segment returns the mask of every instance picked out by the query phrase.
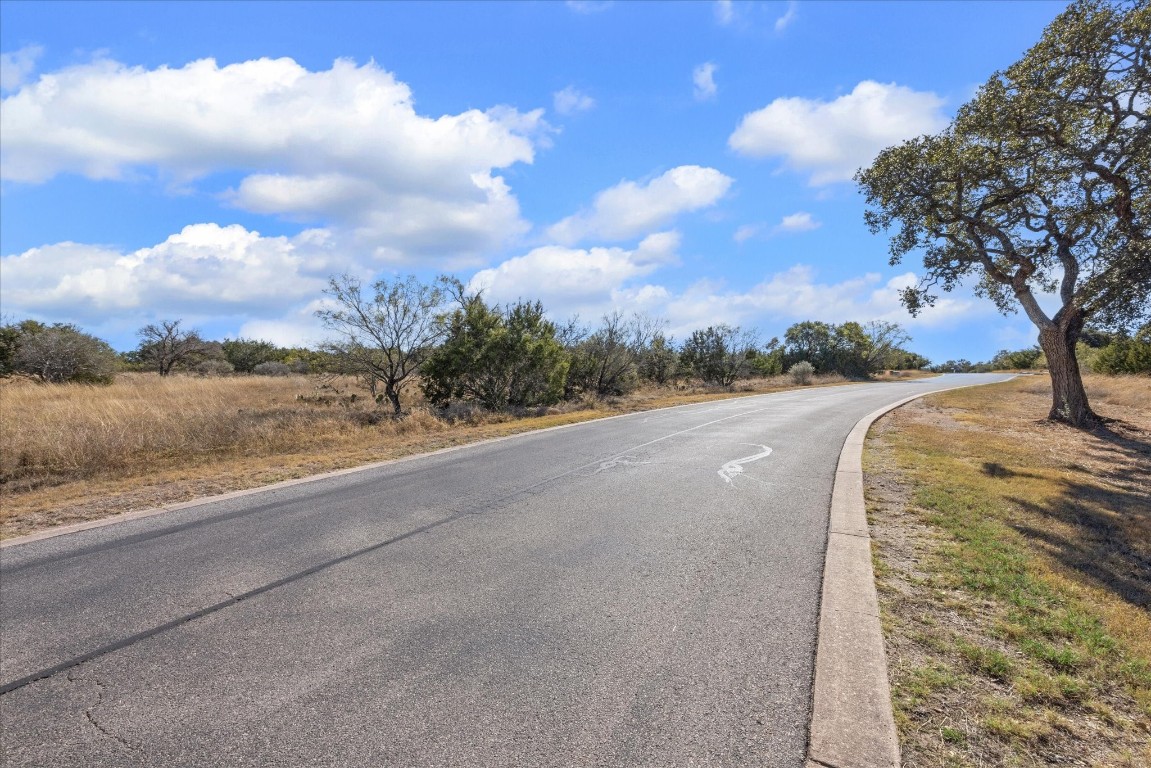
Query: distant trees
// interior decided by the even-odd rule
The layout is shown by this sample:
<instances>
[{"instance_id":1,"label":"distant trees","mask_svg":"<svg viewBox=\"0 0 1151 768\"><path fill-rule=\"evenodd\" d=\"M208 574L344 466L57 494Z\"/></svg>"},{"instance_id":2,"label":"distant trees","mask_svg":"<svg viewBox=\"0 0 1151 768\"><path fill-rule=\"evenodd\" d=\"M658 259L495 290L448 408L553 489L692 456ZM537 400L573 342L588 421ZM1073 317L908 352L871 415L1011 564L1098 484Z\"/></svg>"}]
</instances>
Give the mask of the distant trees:
<instances>
[{"instance_id":1,"label":"distant trees","mask_svg":"<svg viewBox=\"0 0 1151 768\"><path fill-rule=\"evenodd\" d=\"M638 313L627 319L622 312L616 311L603 317L600 327L571 348L571 361L568 376L569 391L593 393L597 395L620 395L632 390L639 383L641 363L650 352L649 347L660 332L664 322ZM650 358L648 369L657 375L662 372L655 369L656 361Z\"/></svg>"},{"instance_id":2,"label":"distant trees","mask_svg":"<svg viewBox=\"0 0 1151 768\"><path fill-rule=\"evenodd\" d=\"M1113 4L1097 0L1078 0L1057 17L1020 61L990 78L942 134L916 138L884 151L855 177L870 206L864 219L874 233L891 229L891 264L910 254L922 254L924 271L922 282L903 291L902 301L913 314L936 301L936 287L948 292L972 276L978 279L977 291L1006 313L1022 309L1037 329L1052 381L1053 401L1048 417L1081 428L1095 423L1080 374L1075 347L1086 323L1096 321L1111 327L1129 326L1151 314L1151 97L1151 6L1146 1ZM1059 297L1056 312L1045 311L1038 298L1045 293Z\"/></svg>"},{"instance_id":3,"label":"distant trees","mask_svg":"<svg viewBox=\"0 0 1151 768\"><path fill-rule=\"evenodd\" d=\"M1134 374L1151 374L1151 322L1145 324L1132 334L1124 330L1108 332L1093 328L1086 328L1077 347L1077 356L1084 367L1094 372L1109 375Z\"/></svg>"},{"instance_id":4,"label":"distant trees","mask_svg":"<svg viewBox=\"0 0 1151 768\"><path fill-rule=\"evenodd\" d=\"M684 343L680 355L680 362L682 367L708 384L729 387L739 378L747 375L750 369L750 362L756 353L757 335L755 331L721 324L693 332Z\"/></svg>"},{"instance_id":5,"label":"distant trees","mask_svg":"<svg viewBox=\"0 0 1151 768\"><path fill-rule=\"evenodd\" d=\"M346 274L331 278L326 293L333 306L315 312L325 326L338 335L324 347L344 362L345 370L367 376L373 389L377 381L384 385L384 394L396 414L401 413L401 392L424 364L443 335L444 329L439 316L445 300L445 283L443 279L430 284L422 283L414 276L391 282L381 279L372 284L369 294L365 294L358 278Z\"/></svg>"},{"instance_id":6,"label":"distant trees","mask_svg":"<svg viewBox=\"0 0 1151 768\"><path fill-rule=\"evenodd\" d=\"M909 361L907 352L902 348L913 340L902 326L895 322L875 320L863 324L862 330L867 342L865 356L866 366L868 374L887 369L905 369ZM921 366L910 366L917 368Z\"/></svg>"},{"instance_id":7,"label":"distant trees","mask_svg":"<svg viewBox=\"0 0 1151 768\"><path fill-rule=\"evenodd\" d=\"M637 369L640 378L661 386L671 383L676 377L680 368L679 355L673 338L666 337L662 332L656 330L646 347L640 352Z\"/></svg>"},{"instance_id":8,"label":"distant trees","mask_svg":"<svg viewBox=\"0 0 1151 768\"><path fill-rule=\"evenodd\" d=\"M1042 356L1042 351L1038 346L1013 351L1001 350L990 360L990 367L995 370L1024 370L1034 368Z\"/></svg>"},{"instance_id":9,"label":"distant trees","mask_svg":"<svg viewBox=\"0 0 1151 768\"><path fill-rule=\"evenodd\" d=\"M182 320L163 320L158 323L145 325L137 333L140 343L136 353L137 359L156 370L160 376L168 376L177 365L190 365L206 358L222 356L218 346L201 338L197 330L181 328Z\"/></svg>"},{"instance_id":10,"label":"distant trees","mask_svg":"<svg viewBox=\"0 0 1151 768\"><path fill-rule=\"evenodd\" d=\"M862 378L885 369L919 368L928 363L927 359L902 349L912 339L899 324L885 321L872 321L862 325L856 322L848 322L838 325L815 321L804 321L791 326L785 331L782 362L788 368L798 362L806 361L812 364L817 372L836 373L853 378Z\"/></svg>"},{"instance_id":11,"label":"distant trees","mask_svg":"<svg viewBox=\"0 0 1151 768\"><path fill-rule=\"evenodd\" d=\"M232 366L235 371L241 373L251 373L259 364L272 362L283 363L286 351L281 349L270 341L242 338L224 340L220 345L224 357Z\"/></svg>"},{"instance_id":12,"label":"distant trees","mask_svg":"<svg viewBox=\"0 0 1151 768\"><path fill-rule=\"evenodd\" d=\"M489 306L480 295L464 296L462 290L458 292L461 305L444 319L444 341L428 358L422 372L424 394L436 406L445 406L454 401L472 401L492 410L553 404L562 398L570 363L569 355L557 338L557 326L547 320L541 303L521 301L506 307Z\"/></svg>"}]
</instances>

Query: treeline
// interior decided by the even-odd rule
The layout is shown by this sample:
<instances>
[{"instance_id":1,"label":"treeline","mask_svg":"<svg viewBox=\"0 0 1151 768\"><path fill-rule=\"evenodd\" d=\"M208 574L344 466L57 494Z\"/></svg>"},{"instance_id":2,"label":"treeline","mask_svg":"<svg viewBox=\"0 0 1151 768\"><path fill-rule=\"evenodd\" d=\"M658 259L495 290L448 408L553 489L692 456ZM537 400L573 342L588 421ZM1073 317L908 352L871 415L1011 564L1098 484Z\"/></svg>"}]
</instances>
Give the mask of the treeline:
<instances>
[{"instance_id":1,"label":"treeline","mask_svg":"<svg viewBox=\"0 0 1151 768\"><path fill-rule=\"evenodd\" d=\"M1076 346L1076 357L1082 371L1108 375L1151 374L1151 321L1132 334L1122 330L1110 332L1091 328L1084 329ZM974 363L964 359L948 361L928 366L929 371L944 373L988 372L1002 370L1044 370L1048 367L1046 357L1038 346L1013 351L1001 350L990 361Z\"/></svg>"},{"instance_id":2,"label":"treeline","mask_svg":"<svg viewBox=\"0 0 1151 768\"><path fill-rule=\"evenodd\" d=\"M74 324L60 323L48 325L32 320L0 325L0 376L23 374L51 383L71 382L97 384L110 384L117 372L153 371L165 376L176 371L204 375L225 375L235 373L266 375L338 371L339 360L329 353L304 347L284 348L267 341L240 338L221 341L204 340L197 330L183 329L179 320L147 325L138 331L139 347L119 354L105 341L85 332Z\"/></svg>"},{"instance_id":3,"label":"treeline","mask_svg":"<svg viewBox=\"0 0 1151 768\"><path fill-rule=\"evenodd\" d=\"M323 348L341 360L341 370L363 376L374 394L400 412L402 390L417 377L426 398L435 406L448 407L455 403L474 403L489 409L540 406L587 395L605 396L626 394L644 381L661 386L690 378L712 386L729 387L740 379L781 374L802 363L805 379L813 371L861 378L881 369L920 368L930 361L902 347L911 340L899 325L885 322L830 324L809 321L789 327L782 342L777 337L762 343L756 330L720 324L693 331L681 344L664 333L665 322L640 314L611 313L589 328L574 318L560 325L549 319L541 302L523 300L503 305L488 302L481 293L469 294L461 282L445 275L428 284L411 277L391 282L381 280L368 287L348 275L332 279L326 292L331 306L316 313L336 337Z\"/></svg>"},{"instance_id":4,"label":"treeline","mask_svg":"<svg viewBox=\"0 0 1151 768\"><path fill-rule=\"evenodd\" d=\"M138 347L118 354L104 341L70 324L45 325L31 320L0 326L0 375L24 374L49 382L107 383L120 371L154 371L162 376L177 372L199 375L337 373L359 376L375 400L401 410L401 392L417 381L428 401L442 407L465 401L490 409L540 406L587 396L624 395L642 384L665 386L691 380L713 387L730 387L741 379L779 375L792 370L803 381L813 373L862 378L882 369L920 369L930 362L905 348L911 339L898 324L883 322L830 324L816 321L800 322L765 342L756 330L720 324L696 330L680 342L665 332L666 322L640 314L611 313L591 327L574 318L559 324L549 319L541 302L524 300L504 305L488 302L482 294L468 294L460 280L443 276L427 284L412 277L364 286L350 276L331 279L327 292L329 308L316 313L332 333L331 340L317 348L278 346L266 340L239 338L213 342L176 319L147 325L138 330Z\"/></svg>"}]
</instances>

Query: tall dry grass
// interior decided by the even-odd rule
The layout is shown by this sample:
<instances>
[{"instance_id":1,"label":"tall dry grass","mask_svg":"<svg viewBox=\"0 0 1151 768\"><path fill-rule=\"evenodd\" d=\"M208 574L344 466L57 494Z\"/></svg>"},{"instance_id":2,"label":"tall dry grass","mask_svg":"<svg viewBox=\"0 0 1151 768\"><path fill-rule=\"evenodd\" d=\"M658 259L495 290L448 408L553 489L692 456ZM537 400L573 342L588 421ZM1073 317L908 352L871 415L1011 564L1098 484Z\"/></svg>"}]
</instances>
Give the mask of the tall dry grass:
<instances>
[{"instance_id":1,"label":"tall dry grass","mask_svg":"<svg viewBox=\"0 0 1151 768\"><path fill-rule=\"evenodd\" d=\"M391 420L369 398L342 381L319 390L315 377L245 377L211 378L125 374L110 386L44 385L26 381L8 381L0 387L0 482L13 492L62 481L135 472L155 467L245 455L264 455L318 447L354 438L369 425L379 433L439 430L447 425L421 410L400 421Z\"/></svg>"},{"instance_id":2,"label":"tall dry grass","mask_svg":"<svg viewBox=\"0 0 1151 768\"><path fill-rule=\"evenodd\" d=\"M120 375L111 386L94 386L77 384L47 385L20 378L0 382L0 487L11 494L74 480L127 476L159 469L247 457L319 451L357 443L439 433L461 427L501 423L524 417L583 410L610 411L643 410L692 400L731 396L732 390L687 385L643 389L626 396L601 400L589 398L552 408L510 413L489 413L473 406L458 406L441 413L428 408L414 386L406 392L404 418L394 419L351 379L307 377L202 377L133 373ZM793 386L785 376L739 382L734 393L764 392ZM843 377L824 377L820 384L836 384Z\"/></svg>"},{"instance_id":3,"label":"tall dry grass","mask_svg":"<svg viewBox=\"0 0 1151 768\"><path fill-rule=\"evenodd\" d=\"M112 386L44 385L25 380L0 380L0 538L223 492L231 491L524 431L622 413L793 388L787 377L741 381L732 389L684 385L643 388L626 396L601 399L589 396L554 407L492 413L472 405L456 404L446 410L429 409L414 386L407 391L403 418L393 419L387 408L378 407L356 380L298 376L281 378L244 376L216 378L121 374ZM838 384L842 377L817 377L816 385Z\"/></svg>"}]
</instances>

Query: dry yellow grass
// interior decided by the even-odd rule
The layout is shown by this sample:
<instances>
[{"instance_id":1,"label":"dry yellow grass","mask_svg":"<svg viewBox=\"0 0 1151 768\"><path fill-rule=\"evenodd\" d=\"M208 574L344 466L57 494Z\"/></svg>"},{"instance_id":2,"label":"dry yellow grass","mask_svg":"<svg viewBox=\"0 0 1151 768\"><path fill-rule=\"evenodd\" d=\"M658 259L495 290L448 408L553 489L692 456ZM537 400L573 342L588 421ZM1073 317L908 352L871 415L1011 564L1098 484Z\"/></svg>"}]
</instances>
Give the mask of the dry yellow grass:
<instances>
[{"instance_id":1,"label":"dry yellow grass","mask_svg":"<svg viewBox=\"0 0 1151 768\"><path fill-rule=\"evenodd\" d=\"M404 403L410 410L399 420L386 415L352 379L332 380L300 376L207 378L127 373L110 386L43 385L24 380L3 380L0 390L0 539L47 528L374 462L513 433L633 411L789 388L787 377L740 382L735 392L686 387L642 390L625 397L570 403L525 414L489 413L465 409L449 422L430 411L413 388ZM825 385L844 381L834 376L819 381Z\"/></svg>"}]
</instances>

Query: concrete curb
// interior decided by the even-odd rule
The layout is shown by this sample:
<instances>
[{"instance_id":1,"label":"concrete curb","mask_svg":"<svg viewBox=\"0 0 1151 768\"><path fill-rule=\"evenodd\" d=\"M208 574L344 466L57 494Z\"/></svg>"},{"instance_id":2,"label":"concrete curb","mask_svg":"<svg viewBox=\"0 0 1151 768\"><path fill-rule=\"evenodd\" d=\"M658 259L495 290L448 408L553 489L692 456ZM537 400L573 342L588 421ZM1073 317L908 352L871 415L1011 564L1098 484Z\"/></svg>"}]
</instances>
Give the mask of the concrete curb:
<instances>
[{"instance_id":1,"label":"concrete curb","mask_svg":"<svg viewBox=\"0 0 1151 768\"><path fill-rule=\"evenodd\" d=\"M893 715L885 651L871 559L871 550L863 488L861 460L866 433L877 419L902 405L928 395L981 384L970 384L909 396L875 411L858 421L845 440L836 471L831 504L818 633L812 713L806 768L898 768L900 763L899 743Z\"/></svg>"}]
</instances>

